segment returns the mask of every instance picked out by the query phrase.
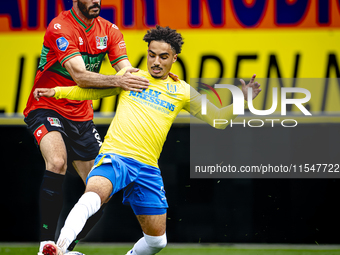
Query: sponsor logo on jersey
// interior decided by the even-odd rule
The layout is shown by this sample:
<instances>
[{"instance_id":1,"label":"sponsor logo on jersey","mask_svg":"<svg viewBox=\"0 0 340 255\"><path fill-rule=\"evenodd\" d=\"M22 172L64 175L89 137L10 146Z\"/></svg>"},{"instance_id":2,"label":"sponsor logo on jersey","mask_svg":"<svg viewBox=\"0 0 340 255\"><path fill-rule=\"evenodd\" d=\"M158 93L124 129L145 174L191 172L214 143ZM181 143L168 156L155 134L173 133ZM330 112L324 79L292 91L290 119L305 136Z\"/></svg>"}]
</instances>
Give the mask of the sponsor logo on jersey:
<instances>
[{"instance_id":1,"label":"sponsor logo on jersey","mask_svg":"<svg viewBox=\"0 0 340 255\"><path fill-rule=\"evenodd\" d=\"M57 118L47 117L47 119L50 123L51 126L61 127L61 124L59 119Z\"/></svg>"},{"instance_id":2,"label":"sponsor logo on jersey","mask_svg":"<svg viewBox=\"0 0 340 255\"><path fill-rule=\"evenodd\" d=\"M113 24L112 27L118 30L119 30L119 29L117 25Z\"/></svg>"},{"instance_id":3,"label":"sponsor logo on jersey","mask_svg":"<svg viewBox=\"0 0 340 255\"><path fill-rule=\"evenodd\" d=\"M126 46L125 41L120 41L118 44L120 49L122 49L126 48Z\"/></svg>"},{"instance_id":4,"label":"sponsor logo on jersey","mask_svg":"<svg viewBox=\"0 0 340 255\"><path fill-rule=\"evenodd\" d=\"M107 36L102 37L96 36L96 43L97 49L101 49L100 50L107 48L107 44L108 38Z\"/></svg>"},{"instance_id":5,"label":"sponsor logo on jersey","mask_svg":"<svg viewBox=\"0 0 340 255\"><path fill-rule=\"evenodd\" d=\"M54 29L57 29L55 30L60 29L61 29L61 25L59 23L55 23L57 24L54 24Z\"/></svg>"},{"instance_id":6,"label":"sponsor logo on jersey","mask_svg":"<svg viewBox=\"0 0 340 255\"><path fill-rule=\"evenodd\" d=\"M79 39L79 45L83 45L83 40L80 36Z\"/></svg>"},{"instance_id":7,"label":"sponsor logo on jersey","mask_svg":"<svg viewBox=\"0 0 340 255\"><path fill-rule=\"evenodd\" d=\"M131 96L132 97L134 101L141 103L164 113L169 114L169 113L174 111L176 107L175 105L170 102L167 101L160 98L161 92L151 89L147 89L140 92L130 91L129 96Z\"/></svg>"},{"instance_id":8,"label":"sponsor logo on jersey","mask_svg":"<svg viewBox=\"0 0 340 255\"><path fill-rule=\"evenodd\" d=\"M67 38L61 37L57 39L56 42L57 46L59 50L64 52L67 48L69 44L69 42L65 39Z\"/></svg>"},{"instance_id":9,"label":"sponsor logo on jersey","mask_svg":"<svg viewBox=\"0 0 340 255\"><path fill-rule=\"evenodd\" d=\"M171 84L167 83L167 88L168 92L173 94L177 92L177 86L175 84Z\"/></svg>"}]
</instances>

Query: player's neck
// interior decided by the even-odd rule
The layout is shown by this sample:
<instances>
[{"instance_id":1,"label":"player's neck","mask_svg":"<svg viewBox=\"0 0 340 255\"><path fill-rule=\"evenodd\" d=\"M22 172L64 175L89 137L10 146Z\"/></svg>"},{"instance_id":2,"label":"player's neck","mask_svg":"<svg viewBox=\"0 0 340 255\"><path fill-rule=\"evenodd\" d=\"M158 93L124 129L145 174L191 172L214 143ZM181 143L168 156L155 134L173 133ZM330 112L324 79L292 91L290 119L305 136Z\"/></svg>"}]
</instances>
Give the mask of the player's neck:
<instances>
[{"instance_id":1,"label":"player's neck","mask_svg":"<svg viewBox=\"0 0 340 255\"><path fill-rule=\"evenodd\" d=\"M166 80L169 76L169 74L166 75L161 78L162 80Z\"/></svg>"},{"instance_id":2,"label":"player's neck","mask_svg":"<svg viewBox=\"0 0 340 255\"><path fill-rule=\"evenodd\" d=\"M82 13L77 6L73 6L73 8L79 18L88 26L92 23L94 19L93 18L91 19L87 19Z\"/></svg>"}]
</instances>

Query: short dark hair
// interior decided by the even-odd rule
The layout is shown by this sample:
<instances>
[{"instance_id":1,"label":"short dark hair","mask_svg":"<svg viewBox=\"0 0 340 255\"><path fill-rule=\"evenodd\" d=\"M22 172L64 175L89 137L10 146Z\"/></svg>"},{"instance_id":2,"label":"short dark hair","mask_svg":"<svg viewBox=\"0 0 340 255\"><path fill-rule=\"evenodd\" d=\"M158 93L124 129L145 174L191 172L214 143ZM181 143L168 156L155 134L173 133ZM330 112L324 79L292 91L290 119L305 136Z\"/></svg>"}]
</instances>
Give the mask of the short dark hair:
<instances>
[{"instance_id":1,"label":"short dark hair","mask_svg":"<svg viewBox=\"0 0 340 255\"><path fill-rule=\"evenodd\" d=\"M182 45L184 44L183 39L180 33L178 33L174 30L168 27L162 27L156 24L156 28L148 30L143 39L144 41L148 43L148 47L150 45L151 41L163 41L171 45L172 49L174 50L177 55L181 52Z\"/></svg>"}]
</instances>

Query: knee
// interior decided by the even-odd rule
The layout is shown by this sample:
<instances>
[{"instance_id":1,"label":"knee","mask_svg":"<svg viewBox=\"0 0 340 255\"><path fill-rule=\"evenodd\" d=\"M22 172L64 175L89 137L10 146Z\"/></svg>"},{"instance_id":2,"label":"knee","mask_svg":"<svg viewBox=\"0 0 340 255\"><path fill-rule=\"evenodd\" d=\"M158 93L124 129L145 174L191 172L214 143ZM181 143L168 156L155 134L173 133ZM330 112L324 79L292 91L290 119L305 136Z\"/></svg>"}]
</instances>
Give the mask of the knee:
<instances>
[{"instance_id":1,"label":"knee","mask_svg":"<svg viewBox=\"0 0 340 255\"><path fill-rule=\"evenodd\" d=\"M144 234L144 236L145 240L149 247L150 247L156 251L158 252L164 248L165 248L167 244L167 240L166 233L165 233L161 236L151 236Z\"/></svg>"},{"instance_id":2,"label":"knee","mask_svg":"<svg viewBox=\"0 0 340 255\"><path fill-rule=\"evenodd\" d=\"M52 172L60 174L64 174L66 171L67 167L67 163L66 159L65 159L61 157L56 157L51 160L48 161L46 165L47 169Z\"/></svg>"}]
</instances>

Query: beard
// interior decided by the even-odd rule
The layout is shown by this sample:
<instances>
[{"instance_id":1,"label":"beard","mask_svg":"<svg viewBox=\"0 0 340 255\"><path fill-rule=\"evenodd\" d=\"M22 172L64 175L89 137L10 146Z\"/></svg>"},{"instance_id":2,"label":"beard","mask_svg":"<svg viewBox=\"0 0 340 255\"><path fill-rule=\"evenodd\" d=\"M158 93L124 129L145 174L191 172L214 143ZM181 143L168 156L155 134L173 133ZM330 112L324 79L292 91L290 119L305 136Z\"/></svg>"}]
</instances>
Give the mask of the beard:
<instances>
[{"instance_id":1,"label":"beard","mask_svg":"<svg viewBox=\"0 0 340 255\"><path fill-rule=\"evenodd\" d=\"M78 7L79 9L84 16L88 19L92 19L98 17L100 13L101 9L101 8L100 4L97 4L97 3L87 8L86 5L79 0L77 1ZM90 14L90 10L95 7L99 8L99 9L98 13L92 14Z\"/></svg>"},{"instance_id":2,"label":"beard","mask_svg":"<svg viewBox=\"0 0 340 255\"><path fill-rule=\"evenodd\" d=\"M154 75L152 74L150 70L149 73L153 78L158 79L162 78L164 74L160 74L156 75L158 74ZM154 70L152 68L149 69Z\"/></svg>"},{"instance_id":3,"label":"beard","mask_svg":"<svg viewBox=\"0 0 340 255\"><path fill-rule=\"evenodd\" d=\"M150 74L153 78L157 79L161 79L163 77L161 76L157 76Z\"/></svg>"}]
</instances>

